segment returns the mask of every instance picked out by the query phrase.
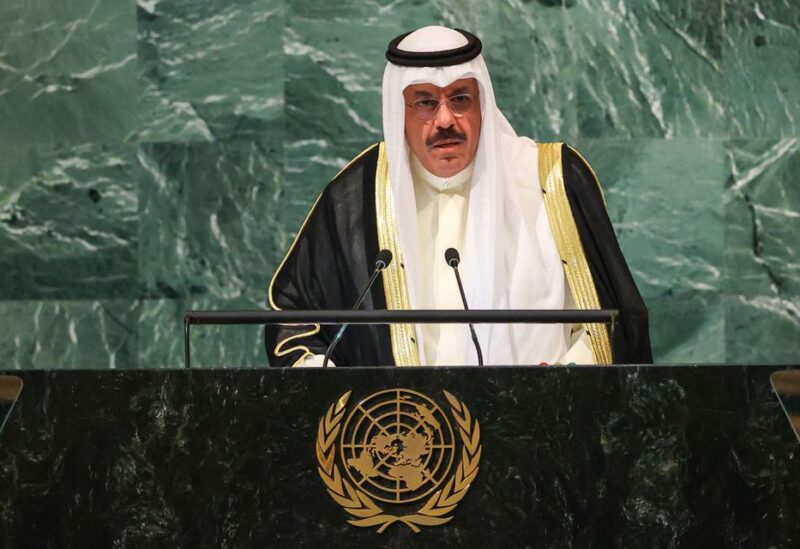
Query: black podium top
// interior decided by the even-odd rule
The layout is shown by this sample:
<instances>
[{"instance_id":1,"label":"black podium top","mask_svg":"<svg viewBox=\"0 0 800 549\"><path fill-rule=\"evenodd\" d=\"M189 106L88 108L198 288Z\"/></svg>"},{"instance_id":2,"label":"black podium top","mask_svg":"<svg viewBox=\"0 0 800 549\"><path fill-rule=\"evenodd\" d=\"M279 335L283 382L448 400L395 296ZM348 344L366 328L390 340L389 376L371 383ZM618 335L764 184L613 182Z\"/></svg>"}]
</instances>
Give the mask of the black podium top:
<instances>
[{"instance_id":1,"label":"black podium top","mask_svg":"<svg viewBox=\"0 0 800 549\"><path fill-rule=\"evenodd\" d=\"M0 543L4 546L100 547L407 546L564 547L756 546L791 547L800 540L800 470L797 441L768 381L771 373L788 367L764 366L546 367L201 370L73 371L16 371L26 386L0 438Z\"/></svg>"}]
</instances>

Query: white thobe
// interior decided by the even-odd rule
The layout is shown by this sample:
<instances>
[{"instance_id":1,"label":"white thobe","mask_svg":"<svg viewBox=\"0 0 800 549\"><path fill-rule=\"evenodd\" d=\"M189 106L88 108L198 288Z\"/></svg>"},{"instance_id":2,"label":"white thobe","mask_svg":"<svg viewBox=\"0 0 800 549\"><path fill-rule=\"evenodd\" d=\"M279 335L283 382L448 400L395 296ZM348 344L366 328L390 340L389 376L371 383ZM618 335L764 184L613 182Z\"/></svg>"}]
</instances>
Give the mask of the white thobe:
<instances>
[{"instance_id":1,"label":"white thobe","mask_svg":"<svg viewBox=\"0 0 800 549\"><path fill-rule=\"evenodd\" d=\"M463 249L469 199L469 190L473 169L472 164L451 178L440 178L426 170L413 153L410 159L417 211L420 268L429 275L420 286L417 298L421 309L464 309L454 272L445 259L445 252L448 248ZM463 364L464 326L459 324L424 324L421 328L426 365L454 365Z\"/></svg>"},{"instance_id":2,"label":"white thobe","mask_svg":"<svg viewBox=\"0 0 800 549\"><path fill-rule=\"evenodd\" d=\"M419 258L421 271L430 274L422 280L417 297L417 309L464 309L453 269L445 261L445 250L452 247L459 251L463 248L469 203L470 187L473 170L472 164L451 178L441 178L426 170L416 156L410 154L410 163L414 186L417 215L419 242ZM467 333L464 326L459 324L423 324L421 332L426 365L433 366L463 364L464 343ZM566 352L557 363L595 364L587 334L580 325L565 325L564 332ZM320 355L308 355L298 366L321 366L324 356ZM575 308L575 304L567 285L565 285L565 309Z\"/></svg>"},{"instance_id":3,"label":"white thobe","mask_svg":"<svg viewBox=\"0 0 800 549\"><path fill-rule=\"evenodd\" d=\"M447 263L444 256L446 250L451 247L459 250L463 248L473 168L472 164L454 176L446 178L436 176L424 168L417 157L411 153L410 163L414 186L418 225L420 266L423 272L431 274L422 281L417 297L420 309L462 309L463 305L453 270ZM463 364L464 339L468 336L463 325L455 324L423 324L421 330L426 364L431 366ZM564 331L566 353L559 359L559 363L593 364L594 360L587 335L580 325L566 325ZM566 284L565 308L576 307Z\"/></svg>"}]
</instances>

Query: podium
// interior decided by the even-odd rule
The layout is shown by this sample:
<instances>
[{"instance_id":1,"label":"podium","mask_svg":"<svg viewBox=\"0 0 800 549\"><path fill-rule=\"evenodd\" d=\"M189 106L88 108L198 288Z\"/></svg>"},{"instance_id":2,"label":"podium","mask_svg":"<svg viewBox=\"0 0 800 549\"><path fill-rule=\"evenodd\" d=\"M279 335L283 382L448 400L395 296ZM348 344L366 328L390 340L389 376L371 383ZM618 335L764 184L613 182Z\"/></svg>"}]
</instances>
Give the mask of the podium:
<instances>
[{"instance_id":1,"label":"podium","mask_svg":"<svg viewBox=\"0 0 800 549\"><path fill-rule=\"evenodd\" d=\"M800 540L800 446L770 385L770 374L791 367L758 365L685 366L398 368L19 371L24 388L0 438L0 543L7 547L410 547L538 547L795 546Z\"/></svg>"}]
</instances>

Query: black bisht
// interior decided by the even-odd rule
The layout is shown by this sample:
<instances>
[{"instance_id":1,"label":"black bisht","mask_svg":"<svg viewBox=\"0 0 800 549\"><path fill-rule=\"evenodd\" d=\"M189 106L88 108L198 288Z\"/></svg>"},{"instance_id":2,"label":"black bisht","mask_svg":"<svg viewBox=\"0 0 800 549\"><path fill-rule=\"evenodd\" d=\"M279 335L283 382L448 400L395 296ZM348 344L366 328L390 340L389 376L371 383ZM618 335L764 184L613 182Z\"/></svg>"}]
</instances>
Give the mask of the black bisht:
<instances>
[{"instance_id":1,"label":"black bisht","mask_svg":"<svg viewBox=\"0 0 800 549\"><path fill-rule=\"evenodd\" d=\"M270 286L271 304L280 309L350 309L369 279L378 250L375 203L375 178L378 147L373 146L345 169L327 186L313 208ZM568 146L562 146L562 160L566 191L602 308L620 309L620 317L612 338L613 363L632 364L652 362L647 311L619 247L597 182L586 162ZM267 326L265 332L266 351L272 366L290 366L308 354L324 354L339 326L300 325L296 326ZM385 325L350 325L330 360L339 366L394 365L389 328ZM379 277L362 305L362 309L386 309L383 282Z\"/></svg>"}]
</instances>

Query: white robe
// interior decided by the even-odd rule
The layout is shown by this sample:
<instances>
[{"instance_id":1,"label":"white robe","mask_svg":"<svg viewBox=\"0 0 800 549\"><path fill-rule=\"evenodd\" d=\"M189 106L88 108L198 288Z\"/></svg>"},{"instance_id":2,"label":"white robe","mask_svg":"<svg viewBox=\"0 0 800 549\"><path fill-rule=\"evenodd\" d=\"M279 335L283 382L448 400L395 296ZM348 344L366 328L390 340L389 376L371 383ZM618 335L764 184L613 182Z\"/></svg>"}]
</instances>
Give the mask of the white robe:
<instances>
[{"instance_id":1,"label":"white robe","mask_svg":"<svg viewBox=\"0 0 800 549\"><path fill-rule=\"evenodd\" d=\"M410 164L414 185L419 241L420 267L425 274L418 296L420 309L462 309L463 306L453 270L444 259L445 250L452 247L458 250L463 250L473 165L469 166L457 174L449 178L438 177L426 170L415 156L411 155ZM454 324L421 324L422 340L426 365L460 365L464 363L463 351L465 339L469 337L465 326ZM594 364L594 360L587 335L579 325L566 325L563 332L565 353L558 359L558 363ZM574 308L574 301L565 282L565 308ZM531 219L528 226L535 226ZM531 177L531 186L535 181Z\"/></svg>"}]
</instances>

